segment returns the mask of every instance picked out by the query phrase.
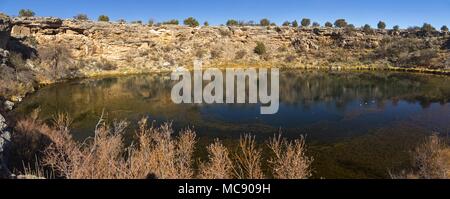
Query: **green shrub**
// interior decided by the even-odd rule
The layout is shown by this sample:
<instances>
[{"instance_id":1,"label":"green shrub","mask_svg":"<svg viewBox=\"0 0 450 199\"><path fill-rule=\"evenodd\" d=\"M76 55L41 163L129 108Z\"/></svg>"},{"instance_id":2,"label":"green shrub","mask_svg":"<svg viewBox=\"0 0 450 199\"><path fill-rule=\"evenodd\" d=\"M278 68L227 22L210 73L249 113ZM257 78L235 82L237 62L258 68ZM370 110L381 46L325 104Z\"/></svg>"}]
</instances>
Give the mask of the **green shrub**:
<instances>
[{"instance_id":1,"label":"green shrub","mask_svg":"<svg viewBox=\"0 0 450 199\"><path fill-rule=\"evenodd\" d=\"M373 32L373 31L370 25L369 24L365 24L367 25L364 25L363 30L364 33L368 34L372 34Z\"/></svg>"},{"instance_id":2,"label":"green shrub","mask_svg":"<svg viewBox=\"0 0 450 199\"><path fill-rule=\"evenodd\" d=\"M444 32L448 32L449 30L449 28L445 25L441 27L441 31Z\"/></svg>"},{"instance_id":3,"label":"green shrub","mask_svg":"<svg viewBox=\"0 0 450 199\"><path fill-rule=\"evenodd\" d=\"M239 24L237 20L231 19L227 21L226 24L228 26L238 26L238 24Z\"/></svg>"},{"instance_id":4,"label":"green shrub","mask_svg":"<svg viewBox=\"0 0 450 199\"><path fill-rule=\"evenodd\" d=\"M435 29L431 24L425 23L424 23L421 29L422 32L426 34L428 34L434 31L435 31Z\"/></svg>"},{"instance_id":5,"label":"green shrub","mask_svg":"<svg viewBox=\"0 0 450 199\"><path fill-rule=\"evenodd\" d=\"M19 12L19 16L22 17L30 17L35 16L35 12L31 11L33 10L27 9L21 9Z\"/></svg>"},{"instance_id":6,"label":"green shrub","mask_svg":"<svg viewBox=\"0 0 450 199\"><path fill-rule=\"evenodd\" d=\"M397 25L393 26L393 28L394 31L399 31L400 29L401 28Z\"/></svg>"},{"instance_id":7,"label":"green shrub","mask_svg":"<svg viewBox=\"0 0 450 199\"><path fill-rule=\"evenodd\" d=\"M303 18L301 22L302 27L306 27L310 26L311 22L311 20L307 18Z\"/></svg>"},{"instance_id":8,"label":"green shrub","mask_svg":"<svg viewBox=\"0 0 450 199\"><path fill-rule=\"evenodd\" d=\"M312 26L315 27L320 27L320 24L317 22L313 22Z\"/></svg>"},{"instance_id":9,"label":"green shrub","mask_svg":"<svg viewBox=\"0 0 450 199\"><path fill-rule=\"evenodd\" d=\"M110 20L108 16L104 15L100 15L98 18L98 21L107 22L111 21Z\"/></svg>"},{"instance_id":10,"label":"green shrub","mask_svg":"<svg viewBox=\"0 0 450 199\"><path fill-rule=\"evenodd\" d=\"M254 53L259 54L257 55L262 55L266 54L266 48L264 44L265 43L259 42L257 42L257 44L255 48L254 49Z\"/></svg>"},{"instance_id":11,"label":"green shrub","mask_svg":"<svg viewBox=\"0 0 450 199\"><path fill-rule=\"evenodd\" d=\"M205 21L203 25L206 27L208 27L209 26L209 22L207 21Z\"/></svg>"},{"instance_id":12,"label":"green shrub","mask_svg":"<svg viewBox=\"0 0 450 199\"><path fill-rule=\"evenodd\" d=\"M89 20L88 16L85 14L79 14L75 16L74 15L74 19L81 21L85 21Z\"/></svg>"},{"instance_id":13,"label":"green shrub","mask_svg":"<svg viewBox=\"0 0 450 199\"><path fill-rule=\"evenodd\" d=\"M337 20L336 20L334 24L335 26L335 27L339 28L343 28L346 27L348 23L347 23L345 19L339 19Z\"/></svg>"},{"instance_id":14,"label":"green shrub","mask_svg":"<svg viewBox=\"0 0 450 199\"><path fill-rule=\"evenodd\" d=\"M333 24L330 22L326 22L325 25L325 27L329 27L327 28L333 27Z\"/></svg>"},{"instance_id":15,"label":"green shrub","mask_svg":"<svg viewBox=\"0 0 450 199\"><path fill-rule=\"evenodd\" d=\"M265 18L260 20L260 25L263 26L270 26L271 25L270 20L269 20Z\"/></svg>"},{"instance_id":16,"label":"green shrub","mask_svg":"<svg viewBox=\"0 0 450 199\"><path fill-rule=\"evenodd\" d=\"M184 23L184 25L191 27L195 27L199 26L199 22L194 18L192 17L188 17L190 18L185 19L183 23Z\"/></svg>"},{"instance_id":17,"label":"green shrub","mask_svg":"<svg viewBox=\"0 0 450 199\"><path fill-rule=\"evenodd\" d=\"M378 21L380 22L377 24L378 29L384 30L386 27L386 23L382 21Z\"/></svg>"},{"instance_id":18,"label":"green shrub","mask_svg":"<svg viewBox=\"0 0 450 199\"><path fill-rule=\"evenodd\" d=\"M297 20L294 20L292 23L292 27L296 27L294 28L298 27L298 23Z\"/></svg>"},{"instance_id":19,"label":"green shrub","mask_svg":"<svg viewBox=\"0 0 450 199\"><path fill-rule=\"evenodd\" d=\"M175 19L174 19L167 21L163 22L163 24L168 25L179 25L179 21Z\"/></svg>"},{"instance_id":20,"label":"green shrub","mask_svg":"<svg viewBox=\"0 0 450 199\"><path fill-rule=\"evenodd\" d=\"M290 26L292 24L288 21L284 21L286 22L283 22L282 26Z\"/></svg>"}]
</instances>

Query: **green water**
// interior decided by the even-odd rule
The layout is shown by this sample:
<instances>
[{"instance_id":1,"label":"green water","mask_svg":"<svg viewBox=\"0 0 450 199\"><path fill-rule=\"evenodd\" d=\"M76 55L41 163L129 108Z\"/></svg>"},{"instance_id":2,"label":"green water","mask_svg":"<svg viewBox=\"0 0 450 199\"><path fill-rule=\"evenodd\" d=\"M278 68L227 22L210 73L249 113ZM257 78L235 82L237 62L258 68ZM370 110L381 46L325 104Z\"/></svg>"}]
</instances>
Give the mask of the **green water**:
<instances>
[{"instance_id":1,"label":"green water","mask_svg":"<svg viewBox=\"0 0 450 199\"><path fill-rule=\"evenodd\" d=\"M249 104L177 105L171 102L170 92L174 82L170 80L169 74L141 75L77 80L45 87L27 98L19 105L14 114L20 117L28 114L37 107L41 108L40 117L45 120L50 120L55 113L66 112L75 120L72 127L74 137L80 141L92 135L93 129L104 109L108 120L125 119L131 123L127 136L132 141L134 134L133 129L140 118L147 117L157 123L172 121L175 129L194 127L203 146L216 138L221 138L230 146L235 144L240 135L247 133L254 135L261 143L281 130L286 138L295 138L302 134L307 134L308 154L313 156L315 161L313 165L315 178L389 178L389 171L396 171L410 167L410 152L425 136L435 132L445 135L450 131L450 78L443 76L394 72L353 72L307 71L287 70L280 73L280 109L276 115L259 115L260 104ZM201 149L196 153L203 154Z\"/></svg>"}]
</instances>

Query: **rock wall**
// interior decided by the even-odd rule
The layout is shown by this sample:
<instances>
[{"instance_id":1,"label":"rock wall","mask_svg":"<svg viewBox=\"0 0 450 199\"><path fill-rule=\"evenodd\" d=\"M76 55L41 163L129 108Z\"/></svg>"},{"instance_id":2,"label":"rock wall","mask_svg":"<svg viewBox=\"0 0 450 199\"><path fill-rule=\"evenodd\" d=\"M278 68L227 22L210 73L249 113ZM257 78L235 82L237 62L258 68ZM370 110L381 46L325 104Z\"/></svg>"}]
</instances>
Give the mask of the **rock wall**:
<instances>
[{"instance_id":1,"label":"rock wall","mask_svg":"<svg viewBox=\"0 0 450 199\"><path fill-rule=\"evenodd\" d=\"M44 46L56 43L69 46L72 54L75 59L83 62L82 71L96 71L95 64L107 61L112 62L119 69L131 71L135 70L153 70L168 69L178 66L191 66L193 59L202 59L206 65L214 64L241 63L262 64L285 63L288 57L294 60L288 60L293 65L318 65L317 61L322 61L325 66L326 59L320 60L311 60L311 55L315 56L320 53L324 56L331 56L336 49L345 48L348 52L357 53L361 49L372 49L378 46L380 42L387 34L386 32L378 32L373 35L365 35L359 32L353 35L344 34L345 30L332 28L310 29L302 29L286 27L262 27L258 26L244 27L205 27L193 28L182 26L165 25L161 26L149 26L137 24L123 24L103 22L87 22L71 20L62 20L54 18L31 18L17 18L13 20L12 36L18 38L33 38L36 46ZM258 41L265 44L267 53L262 56L253 52Z\"/></svg>"},{"instance_id":2,"label":"rock wall","mask_svg":"<svg viewBox=\"0 0 450 199\"><path fill-rule=\"evenodd\" d=\"M8 178L10 175L10 173L7 167L7 151L9 147L9 145L11 141L11 136L10 132L7 128L7 126L5 118L0 114L0 179L4 178Z\"/></svg>"},{"instance_id":3,"label":"rock wall","mask_svg":"<svg viewBox=\"0 0 450 199\"><path fill-rule=\"evenodd\" d=\"M6 166L6 153L8 145L10 141L10 134L7 128L7 124L5 119L2 114L2 108L0 108L0 179L9 177L9 172ZM7 15L0 14L0 67L6 67L7 61L8 63L9 52L5 49L9 40L10 33L12 24L10 19ZM3 104L2 100L0 98L0 104Z\"/></svg>"}]
</instances>

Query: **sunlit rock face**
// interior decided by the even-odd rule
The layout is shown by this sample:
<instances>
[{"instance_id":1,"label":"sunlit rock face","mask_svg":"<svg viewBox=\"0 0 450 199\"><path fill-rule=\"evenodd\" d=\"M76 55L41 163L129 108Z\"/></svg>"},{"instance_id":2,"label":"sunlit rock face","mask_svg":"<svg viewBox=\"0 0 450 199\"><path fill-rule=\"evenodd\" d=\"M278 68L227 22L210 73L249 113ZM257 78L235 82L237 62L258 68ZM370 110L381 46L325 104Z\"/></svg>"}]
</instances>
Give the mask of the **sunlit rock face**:
<instances>
[{"instance_id":1,"label":"sunlit rock face","mask_svg":"<svg viewBox=\"0 0 450 199\"><path fill-rule=\"evenodd\" d=\"M412 32L408 30L393 31L383 30L373 30L370 34L358 29L350 31L343 28L335 28L313 27L309 28L245 26L228 27L224 26L196 27L196 28L174 25L157 25L151 26L140 24L133 24L110 22L81 21L70 19L63 20L50 17L17 17L12 20L13 25L11 35L16 38L21 38L24 43L37 49L54 45L64 45L69 48L73 59L78 62L78 69L85 74L94 73L99 73L106 70L119 71L123 73L129 73L143 71L153 71L170 70L179 66L191 67L194 59L202 59L204 66L240 66L257 67L261 66L280 67L286 66L293 67L309 67L313 68L322 67L326 68L333 67L358 66L374 64L384 65L384 63L366 63L370 54L380 47L385 39L393 39L413 37L439 51L440 55L435 61L441 65L448 59L448 52L440 50L446 40L438 31L426 37L418 37L419 32ZM255 47L259 41L265 44L265 54L255 53ZM102 68L106 61L115 67Z\"/></svg>"},{"instance_id":2,"label":"sunlit rock face","mask_svg":"<svg viewBox=\"0 0 450 199\"><path fill-rule=\"evenodd\" d=\"M301 29L286 27L262 27L258 26L238 27L201 27L195 28L171 25L151 26L136 24L128 24L109 22L99 22L68 20L62 20L54 18L47 18L30 17L26 18L14 18L14 26L12 30L12 35L19 38L28 37L34 38L36 46L43 46L55 43L69 45L73 55L76 59L92 63L107 60L111 61L120 68L149 69L170 69L177 66L191 66L193 59L202 59L205 65L212 64L220 65L228 63L259 63L272 64L277 63L294 64L319 64L309 59L306 57L322 52L324 57L334 54L333 49L338 48L346 48L349 52L358 51L363 48L374 49L379 43L387 32L379 32L373 35L365 35L361 33L350 35L344 34L344 30L328 28L317 29ZM264 42L267 52L264 56L253 53L257 42ZM295 57L294 61L290 59L286 60L288 56ZM362 41L366 45L359 45Z\"/></svg>"}]
</instances>

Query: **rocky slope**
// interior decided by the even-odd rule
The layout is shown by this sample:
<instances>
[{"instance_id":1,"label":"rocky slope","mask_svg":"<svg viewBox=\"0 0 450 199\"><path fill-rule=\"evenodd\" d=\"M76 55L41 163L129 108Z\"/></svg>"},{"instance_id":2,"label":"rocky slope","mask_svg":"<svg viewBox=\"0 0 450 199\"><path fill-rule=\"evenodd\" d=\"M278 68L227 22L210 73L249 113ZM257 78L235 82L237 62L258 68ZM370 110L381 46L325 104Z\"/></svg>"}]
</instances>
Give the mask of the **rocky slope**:
<instances>
[{"instance_id":1,"label":"rocky slope","mask_svg":"<svg viewBox=\"0 0 450 199\"><path fill-rule=\"evenodd\" d=\"M47 46L62 45L68 48L73 59L77 61L78 69L83 73L88 74L97 70L113 70L132 71L169 69L178 66L187 66L192 65L192 59L202 59L206 65L224 65L234 63L243 63L274 66L309 67L319 67L358 65L366 65L362 60L371 51L380 47L385 39L391 38L417 36L419 32L377 30L370 33L366 33L360 30L353 30L330 28L309 28L303 29L287 27L205 27L193 28L181 26L149 26L137 24L122 24L103 22L89 22L51 18L13 18L11 36L20 40L37 49ZM435 46L437 50L446 40L446 36L436 32L420 41ZM266 48L266 52L262 56L253 52L257 42L262 42ZM443 64L448 57L448 51L438 57ZM105 65L106 61L108 66L103 69L100 65Z\"/></svg>"}]
</instances>

